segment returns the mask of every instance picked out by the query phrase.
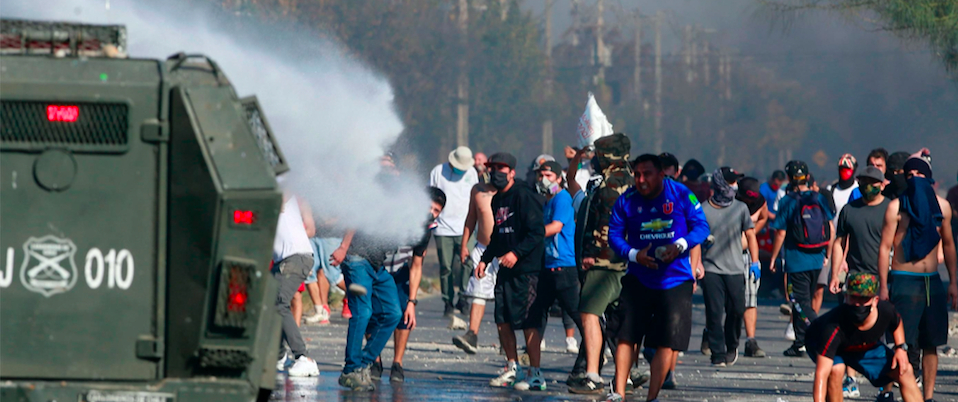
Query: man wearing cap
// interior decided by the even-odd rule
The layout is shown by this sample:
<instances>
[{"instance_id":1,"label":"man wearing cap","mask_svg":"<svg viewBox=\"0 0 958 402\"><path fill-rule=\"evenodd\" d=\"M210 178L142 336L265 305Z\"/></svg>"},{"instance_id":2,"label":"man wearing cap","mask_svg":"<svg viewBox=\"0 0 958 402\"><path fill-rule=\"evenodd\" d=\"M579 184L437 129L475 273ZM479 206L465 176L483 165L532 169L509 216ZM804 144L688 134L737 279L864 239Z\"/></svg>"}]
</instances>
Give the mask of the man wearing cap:
<instances>
[{"instance_id":1,"label":"man wearing cap","mask_svg":"<svg viewBox=\"0 0 958 402\"><path fill-rule=\"evenodd\" d=\"M705 273L701 281L706 309L706 326L713 367L725 367L737 363L739 343L745 308L746 276L760 276L761 266L758 260L758 248L752 220L745 203L735 200L736 190L733 186L744 176L728 167L721 167L713 173L711 182L712 194L707 203L702 206L711 233L704 244L701 258ZM741 236L746 234L751 260L746 270L742 263Z\"/></svg>"},{"instance_id":2,"label":"man wearing cap","mask_svg":"<svg viewBox=\"0 0 958 402\"><path fill-rule=\"evenodd\" d=\"M876 166L866 166L857 176L863 198L852 201L843 208L839 215L836 226L836 238L833 243L830 255L831 272L828 289L834 294L840 294L845 272L852 274L863 271L878 276L878 258L882 227L889 200L881 194L884 187L884 178L882 173ZM852 398L860 395L853 371L843 382L843 390Z\"/></svg>"},{"instance_id":3,"label":"man wearing cap","mask_svg":"<svg viewBox=\"0 0 958 402\"><path fill-rule=\"evenodd\" d=\"M912 365L908 362L905 323L892 304L877 297L878 279L874 274L863 272L848 275L845 302L841 305L817 318L808 329L806 337L809 354L816 366L814 375L813 400L818 402L842 400L842 383L847 368L852 368L862 374L876 387L884 387L893 382L899 382L903 401L908 402L919 402L923 400L916 381ZM885 333L892 333L894 345L891 349L881 341ZM880 397L885 400L894 399L889 391Z\"/></svg>"},{"instance_id":4,"label":"man wearing cap","mask_svg":"<svg viewBox=\"0 0 958 402\"><path fill-rule=\"evenodd\" d=\"M756 336L758 293L761 282L761 265L756 269L752 269L752 253L749 249L748 237L743 232L741 244L743 264L747 269L745 281L745 310L743 317L747 339L744 353L745 357L765 358L767 354L759 347ZM743 202L747 207L757 235L765 229L769 221L769 214L766 200L761 193L759 181L751 177L745 177L738 181L736 199ZM757 239L760 251L762 246L761 239Z\"/></svg>"},{"instance_id":5,"label":"man wearing cap","mask_svg":"<svg viewBox=\"0 0 958 402\"><path fill-rule=\"evenodd\" d=\"M494 291L495 301L495 319L501 343L507 357L507 365L502 374L490 381L490 385L497 387L511 387L524 379L525 374L518 365L515 334L514 329L523 329L529 355L539 352L539 343L531 340L539 323L530 319L529 308L534 302L540 273L543 263L545 226L543 222L543 210L537 196L529 185L515 178L516 157L507 153L496 153L490 157L488 163L491 174L491 184L498 190L492 201L495 223L490 243L475 270L475 277L484 278L487 265L497 257L500 266Z\"/></svg>"},{"instance_id":6,"label":"man wearing cap","mask_svg":"<svg viewBox=\"0 0 958 402\"><path fill-rule=\"evenodd\" d=\"M516 390L546 390L546 382L540 371L541 350L538 346L542 338L541 329L545 328L551 306L557 299L561 308L572 316L576 325L582 332L581 323L578 313L579 287L575 256L574 240L575 226L571 195L563 188L562 167L554 161L544 161L537 169L536 189L546 198L543 214L545 231L545 262L538 276L539 280L535 300L530 309L528 320L533 330L527 345L530 361L530 366L525 379L514 384Z\"/></svg>"},{"instance_id":7,"label":"man wearing cap","mask_svg":"<svg viewBox=\"0 0 958 402\"><path fill-rule=\"evenodd\" d=\"M808 165L802 161L793 161L788 165L786 170L795 191L782 198L779 205L779 213L770 226L776 230L772 253L770 270L775 273L779 254L784 253L784 266L787 277L787 291L792 313L792 325L795 335L794 343L783 354L789 357L800 357L805 355L804 337L807 325L817 317L812 304L812 299L830 242L834 237L833 213L825 197L809 188L810 183Z\"/></svg>"},{"instance_id":8,"label":"man wearing cap","mask_svg":"<svg viewBox=\"0 0 958 402\"><path fill-rule=\"evenodd\" d=\"M582 269L582 286L578 308L583 325L583 348L587 355L586 372L571 376L567 382L570 392L580 394L601 394L604 390L604 381L600 375L602 350L605 343L603 325L600 318L620 296L622 278L628 267L628 261L616 254L609 244L609 223L616 200L635 184L629 158L631 142L622 132L596 140L594 162L597 171L602 174L603 179L583 203L578 215L576 229L576 255ZM570 171L577 165L571 164ZM574 185L573 181L569 181L570 187Z\"/></svg>"},{"instance_id":9,"label":"man wearing cap","mask_svg":"<svg viewBox=\"0 0 958 402\"><path fill-rule=\"evenodd\" d=\"M937 196L932 186L933 178L929 158L921 155L909 158L902 167L907 176L906 189L897 199L890 201L885 214L878 260L881 300L890 300L902 314L905 330L905 340L908 344L908 358L917 371L921 369L925 401L933 398L938 365L937 347L946 344L948 335L948 318L947 305L958 310L958 282L956 278L956 255L954 240L951 235L952 207L947 201ZM946 291L938 272L939 247L943 254L949 277L949 285ZM888 260L893 249L893 259Z\"/></svg>"},{"instance_id":10,"label":"man wearing cap","mask_svg":"<svg viewBox=\"0 0 958 402\"><path fill-rule=\"evenodd\" d=\"M450 153L447 162L436 166L430 173L430 186L438 188L446 194L447 200L446 205L437 221L438 225L434 232L435 241L440 268L440 281L443 300L445 304L444 315L450 318L454 313L454 303L461 310L468 306L461 296L456 302L456 287L464 291L468 282L468 277L464 270L459 257L463 229L468 210L472 188L479 182L477 172L473 169L474 161L472 152L468 147L460 146Z\"/></svg>"}]
</instances>

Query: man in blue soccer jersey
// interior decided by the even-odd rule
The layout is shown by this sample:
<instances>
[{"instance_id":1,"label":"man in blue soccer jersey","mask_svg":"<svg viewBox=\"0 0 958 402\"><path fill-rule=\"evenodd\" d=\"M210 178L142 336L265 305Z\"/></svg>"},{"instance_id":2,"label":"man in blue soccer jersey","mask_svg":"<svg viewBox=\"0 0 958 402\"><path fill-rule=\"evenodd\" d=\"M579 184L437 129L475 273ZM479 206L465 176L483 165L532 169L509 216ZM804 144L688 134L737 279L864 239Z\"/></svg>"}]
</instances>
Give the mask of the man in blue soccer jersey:
<instances>
[{"instance_id":1,"label":"man in blue soccer jersey","mask_svg":"<svg viewBox=\"0 0 958 402\"><path fill-rule=\"evenodd\" d=\"M658 156L646 154L638 157L633 164L635 187L622 195L615 203L610 221L609 238L610 245L617 254L629 260L628 274L623 278L619 307L622 321L617 336L615 388L607 400L621 402L632 362L632 349L645 338L646 346L657 349L651 365L651 378L647 400L655 402L674 357L674 351L687 350L691 332L692 297L694 277L689 258L689 250L700 244L708 237L710 230L702 207L694 194L685 186L673 180L666 180L661 161Z\"/></svg>"}]
</instances>

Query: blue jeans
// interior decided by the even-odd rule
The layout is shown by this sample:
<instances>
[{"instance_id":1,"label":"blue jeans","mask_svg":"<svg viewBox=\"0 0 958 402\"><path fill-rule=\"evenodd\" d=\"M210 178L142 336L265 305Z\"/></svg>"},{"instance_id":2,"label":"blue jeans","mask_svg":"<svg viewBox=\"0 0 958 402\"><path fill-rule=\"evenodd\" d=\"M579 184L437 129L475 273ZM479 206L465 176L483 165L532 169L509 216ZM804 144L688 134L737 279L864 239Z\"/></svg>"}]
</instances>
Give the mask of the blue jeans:
<instances>
[{"instance_id":1,"label":"blue jeans","mask_svg":"<svg viewBox=\"0 0 958 402\"><path fill-rule=\"evenodd\" d=\"M367 260L350 255L343 265L343 272L347 286L354 283L364 286L368 291L366 295L360 296L347 292L348 302L353 316L349 319L345 357L344 373L349 373L372 364L381 353L400 320L401 315L396 284L392 275L383 269L373 268ZM371 336L363 348L364 336L368 331Z\"/></svg>"}]
</instances>

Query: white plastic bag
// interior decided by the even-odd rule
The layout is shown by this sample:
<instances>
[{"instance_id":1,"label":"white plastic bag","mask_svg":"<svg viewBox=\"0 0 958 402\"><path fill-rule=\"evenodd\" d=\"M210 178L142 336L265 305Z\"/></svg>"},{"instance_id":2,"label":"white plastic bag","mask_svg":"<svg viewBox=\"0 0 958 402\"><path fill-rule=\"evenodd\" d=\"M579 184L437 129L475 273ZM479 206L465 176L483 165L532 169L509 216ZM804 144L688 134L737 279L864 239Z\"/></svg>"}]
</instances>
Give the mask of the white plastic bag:
<instances>
[{"instance_id":1,"label":"white plastic bag","mask_svg":"<svg viewBox=\"0 0 958 402\"><path fill-rule=\"evenodd\" d=\"M578 144L580 148L592 146L595 141L599 138L613 134L613 128L611 124L596 102L593 93L589 92L588 99L584 113L580 118L577 131L578 135Z\"/></svg>"}]
</instances>

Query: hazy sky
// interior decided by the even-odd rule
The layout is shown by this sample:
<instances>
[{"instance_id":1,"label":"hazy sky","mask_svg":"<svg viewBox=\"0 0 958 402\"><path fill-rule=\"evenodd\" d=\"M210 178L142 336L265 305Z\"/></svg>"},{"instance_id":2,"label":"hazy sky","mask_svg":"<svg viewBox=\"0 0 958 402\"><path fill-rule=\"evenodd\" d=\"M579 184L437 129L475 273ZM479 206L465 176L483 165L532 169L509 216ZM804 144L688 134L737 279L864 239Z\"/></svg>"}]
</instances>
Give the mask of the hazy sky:
<instances>
[{"instance_id":1,"label":"hazy sky","mask_svg":"<svg viewBox=\"0 0 958 402\"><path fill-rule=\"evenodd\" d=\"M839 16L818 12L802 14L787 30L771 26L769 19L759 11L758 1L752 0L677 0L663 1L641 0L606 0L605 24L620 24L627 36L631 30L631 12L638 7L645 16L654 16L658 10L665 11L668 21L663 30L663 52L679 52L681 30L687 23L716 31L711 36L711 42L721 47L736 49L741 57L750 56L754 64L772 69L780 78L798 81L803 87L813 90L818 99L827 100L833 110L843 111L845 119L830 122L841 136L832 143L818 144L836 163L842 152L852 152L862 162L870 149L882 146L892 151L901 150L913 152L923 145L933 150L935 175L942 184L954 185L958 165L958 84L949 80L942 66L930 50L921 43L907 42L885 32L875 32L873 26L849 21ZM553 37L556 43L571 25L570 0L556 0L553 10ZM536 17L543 17L545 0L527 0L521 4ZM642 38L648 43L652 36L651 24L647 24ZM795 158L810 159L810 152L796 152ZM593 7L597 0L581 0L582 4ZM835 177L830 162L825 175Z\"/></svg>"}]
</instances>

